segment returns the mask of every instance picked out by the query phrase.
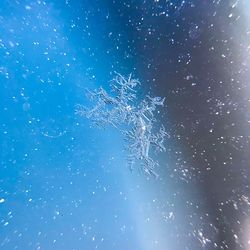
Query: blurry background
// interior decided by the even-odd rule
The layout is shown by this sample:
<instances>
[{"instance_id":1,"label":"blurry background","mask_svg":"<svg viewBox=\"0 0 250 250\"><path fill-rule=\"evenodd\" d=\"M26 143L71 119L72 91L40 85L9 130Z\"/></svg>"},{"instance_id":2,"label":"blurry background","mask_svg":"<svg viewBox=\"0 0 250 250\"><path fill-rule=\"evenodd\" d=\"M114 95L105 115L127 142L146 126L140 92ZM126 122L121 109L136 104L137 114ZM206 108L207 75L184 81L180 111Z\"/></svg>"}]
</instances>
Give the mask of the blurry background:
<instances>
[{"instance_id":1,"label":"blurry background","mask_svg":"<svg viewBox=\"0 0 250 250\"><path fill-rule=\"evenodd\" d=\"M129 0L102 0L88 1L70 0L32 1L2 0L0 4L0 167L0 249L87 249L147 250L218 249L250 249L250 202L249 198L250 116L249 56L250 52L250 2L246 0ZM147 93L158 96L166 97L166 107L160 110L159 122L164 124L170 136L166 143L167 152L160 155L159 180L136 173L131 173L126 167L126 153L123 149L123 140L119 133L110 128L103 131L93 128L88 120L74 115L75 104L86 104L85 88L93 89L103 85L107 90L115 71L125 75L131 73L141 81L139 98L143 99Z\"/></svg>"}]
</instances>

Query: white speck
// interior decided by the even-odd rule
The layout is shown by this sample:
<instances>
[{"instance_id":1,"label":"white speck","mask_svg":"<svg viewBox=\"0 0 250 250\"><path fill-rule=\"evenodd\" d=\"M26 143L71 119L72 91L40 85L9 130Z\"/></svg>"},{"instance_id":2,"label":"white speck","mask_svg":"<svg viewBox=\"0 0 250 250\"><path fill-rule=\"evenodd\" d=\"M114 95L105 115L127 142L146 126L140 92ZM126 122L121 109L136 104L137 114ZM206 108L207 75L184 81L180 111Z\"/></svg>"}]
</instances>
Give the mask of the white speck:
<instances>
[{"instance_id":1,"label":"white speck","mask_svg":"<svg viewBox=\"0 0 250 250\"><path fill-rule=\"evenodd\" d=\"M238 237L236 234L235 235L234 233L234 237L237 241Z\"/></svg>"},{"instance_id":2,"label":"white speck","mask_svg":"<svg viewBox=\"0 0 250 250\"><path fill-rule=\"evenodd\" d=\"M4 197L3 199L2 197L0 200L0 203L4 203L5 201Z\"/></svg>"},{"instance_id":3,"label":"white speck","mask_svg":"<svg viewBox=\"0 0 250 250\"><path fill-rule=\"evenodd\" d=\"M190 80L193 79L193 75L187 75L186 78L186 80Z\"/></svg>"},{"instance_id":4,"label":"white speck","mask_svg":"<svg viewBox=\"0 0 250 250\"><path fill-rule=\"evenodd\" d=\"M31 10L31 6L27 5L25 7L26 10Z\"/></svg>"},{"instance_id":5,"label":"white speck","mask_svg":"<svg viewBox=\"0 0 250 250\"><path fill-rule=\"evenodd\" d=\"M15 46L13 42L11 41L9 41L9 45L13 48Z\"/></svg>"},{"instance_id":6,"label":"white speck","mask_svg":"<svg viewBox=\"0 0 250 250\"><path fill-rule=\"evenodd\" d=\"M170 220L172 217L173 219L173 214L174 216L173 212L170 212L169 215Z\"/></svg>"}]
</instances>

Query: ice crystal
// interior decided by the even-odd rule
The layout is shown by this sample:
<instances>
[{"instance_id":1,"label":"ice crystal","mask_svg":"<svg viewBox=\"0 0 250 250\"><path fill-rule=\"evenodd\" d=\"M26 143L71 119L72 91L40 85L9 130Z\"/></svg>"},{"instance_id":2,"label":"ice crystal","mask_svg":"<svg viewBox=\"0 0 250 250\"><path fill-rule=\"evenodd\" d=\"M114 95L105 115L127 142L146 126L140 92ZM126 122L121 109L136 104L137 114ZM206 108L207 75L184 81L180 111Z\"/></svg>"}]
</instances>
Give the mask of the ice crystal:
<instances>
[{"instance_id":1,"label":"ice crystal","mask_svg":"<svg viewBox=\"0 0 250 250\"><path fill-rule=\"evenodd\" d=\"M133 171L135 163L139 165L139 169L150 175L157 176L155 168L159 163L153 159L152 152L152 148L154 153L165 151L164 141L167 134L163 125L156 131L156 126L157 121L154 114L158 106L163 106L165 98L157 97L151 97L147 95L144 100L138 103L136 87L141 83L135 79L134 80L130 74L127 78L117 73L115 77L111 82L110 86L112 90L110 94L107 91L101 87L98 89L93 91L87 90L87 98L96 104L93 108L88 108L82 105L77 105L76 109L76 113L80 115L88 118L97 126L102 128L110 125L119 130L124 136L126 143L126 148L128 152L128 166Z\"/></svg>"}]
</instances>

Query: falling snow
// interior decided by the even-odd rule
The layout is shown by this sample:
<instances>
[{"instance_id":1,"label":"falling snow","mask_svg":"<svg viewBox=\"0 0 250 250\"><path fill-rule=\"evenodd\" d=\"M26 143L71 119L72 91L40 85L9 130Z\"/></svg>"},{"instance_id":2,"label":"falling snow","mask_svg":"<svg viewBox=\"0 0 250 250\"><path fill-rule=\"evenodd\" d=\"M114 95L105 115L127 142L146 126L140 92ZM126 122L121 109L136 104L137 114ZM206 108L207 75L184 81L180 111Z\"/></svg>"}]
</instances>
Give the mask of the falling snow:
<instances>
[{"instance_id":1,"label":"falling snow","mask_svg":"<svg viewBox=\"0 0 250 250\"><path fill-rule=\"evenodd\" d=\"M36 0L1 0L0 5L0 168L0 250L16 249L36 250L47 249L92 250L96 249L191 250L201 249L240 250L250 249L250 86L250 0L156 0L150 1L114 0L110 1ZM110 89L106 84L115 69L126 74L131 71L140 78L140 82L132 77L116 76ZM125 171L123 166L127 163L130 168L158 176L157 180ZM75 103L84 103L76 108L81 117L74 114ZM91 90L87 93L89 100L82 95L84 88ZM92 123L107 130L93 129ZM150 94L166 98L152 98ZM171 137L167 135L164 126Z\"/></svg>"}]
</instances>

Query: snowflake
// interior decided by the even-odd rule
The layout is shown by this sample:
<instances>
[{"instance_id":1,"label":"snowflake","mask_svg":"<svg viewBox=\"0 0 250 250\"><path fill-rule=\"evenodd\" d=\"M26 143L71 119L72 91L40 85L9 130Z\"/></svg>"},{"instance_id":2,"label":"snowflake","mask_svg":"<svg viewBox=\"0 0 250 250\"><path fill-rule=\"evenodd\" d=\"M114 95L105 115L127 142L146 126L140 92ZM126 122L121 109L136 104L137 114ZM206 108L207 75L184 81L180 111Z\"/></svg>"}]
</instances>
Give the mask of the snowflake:
<instances>
[{"instance_id":1,"label":"snowflake","mask_svg":"<svg viewBox=\"0 0 250 250\"><path fill-rule=\"evenodd\" d=\"M158 153L166 150L164 144L165 137L168 135L163 125L159 128L157 132L153 132L156 130L155 125L157 121L154 114L158 106L163 106L164 104L165 98L157 97L151 97L148 95L138 104L136 93L137 95L136 87L141 83L137 80L132 78L131 73L127 78L117 73L115 77L111 82L110 86L112 90L110 95L106 90L101 87L98 89L93 91L87 90L87 98L96 104L93 108L88 108L82 105L76 105L76 114L83 116L89 119L98 127L103 128L110 125L119 130L124 136L126 143L126 148L128 152L128 159L127 164L132 171L137 163L139 163L139 169L150 175L156 176L155 167L158 166L158 162L153 159L151 151Z\"/></svg>"}]
</instances>

